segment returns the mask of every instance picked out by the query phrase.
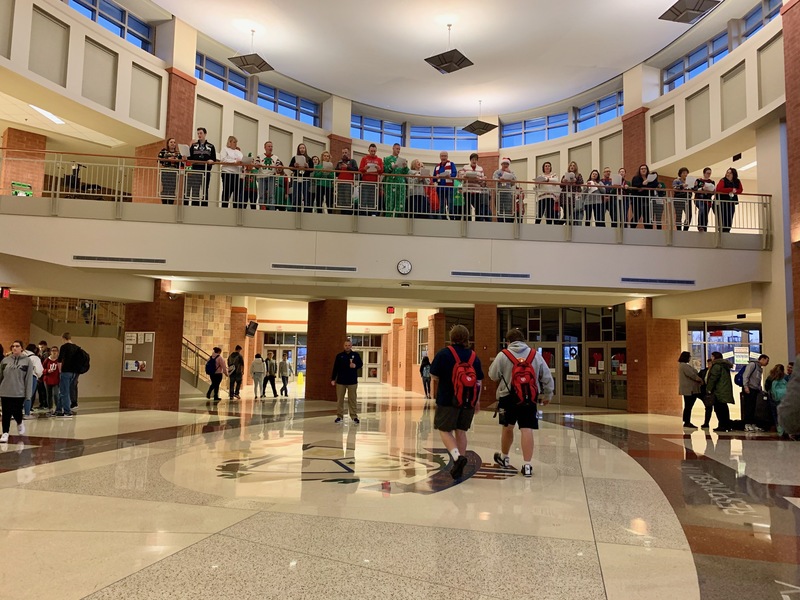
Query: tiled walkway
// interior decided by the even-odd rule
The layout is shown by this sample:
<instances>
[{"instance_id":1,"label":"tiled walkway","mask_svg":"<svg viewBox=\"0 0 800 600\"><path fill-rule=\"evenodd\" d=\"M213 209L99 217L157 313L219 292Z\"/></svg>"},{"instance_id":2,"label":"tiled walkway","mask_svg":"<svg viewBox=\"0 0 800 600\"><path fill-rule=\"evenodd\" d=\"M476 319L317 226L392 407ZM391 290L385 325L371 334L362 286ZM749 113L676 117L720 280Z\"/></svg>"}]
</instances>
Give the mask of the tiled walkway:
<instances>
[{"instance_id":1,"label":"tiled walkway","mask_svg":"<svg viewBox=\"0 0 800 600\"><path fill-rule=\"evenodd\" d=\"M0 446L0 539L4 548L0 597L50 599L131 599L366 598L709 599L794 597L800 590L800 445L764 435L746 438L698 432L685 436L678 418L585 410L547 409L536 439L533 479L491 465L500 430L490 411L479 413L470 436L470 460L463 479L454 483L447 472L449 459L432 427L432 409L418 396L375 384L361 386L361 424L334 425L334 405L300 399L224 402L215 408L200 400L185 400L181 412L85 410L73 420L40 419L26 422L28 434ZM522 466L518 447L513 448L512 465Z\"/></svg>"}]
</instances>

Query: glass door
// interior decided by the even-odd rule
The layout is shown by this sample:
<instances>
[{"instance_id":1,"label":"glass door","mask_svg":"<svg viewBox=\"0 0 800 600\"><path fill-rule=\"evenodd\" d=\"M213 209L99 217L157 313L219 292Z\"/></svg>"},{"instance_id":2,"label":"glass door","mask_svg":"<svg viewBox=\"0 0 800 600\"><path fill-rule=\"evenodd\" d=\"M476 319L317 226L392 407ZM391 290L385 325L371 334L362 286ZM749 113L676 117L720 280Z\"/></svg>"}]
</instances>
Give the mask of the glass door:
<instances>
[{"instance_id":1,"label":"glass door","mask_svg":"<svg viewBox=\"0 0 800 600\"><path fill-rule=\"evenodd\" d=\"M588 389L587 406L606 408L608 407L607 372L607 348L605 344L587 344L587 373Z\"/></svg>"},{"instance_id":2,"label":"glass door","mask_svg":"<svg viewBox=\"0 0 800 600\"><path fill-rule=\"evenodd\" d=\"M609 408L627 410L627 356L625 343L608 344L610 361L609 380Z\"/></svg>"},{"instance_id":3,"label":"glass door","mask_svg":"<svg viewBox=\"0 0 800 600\"><path fill-rule=\"evenodd\" d=\"M560 398L561 402L574 405L584 405L582 369L583 358L581 344L565 343L561 347L562 361L561 359Z\"/></svg>"},{"instance_id":4,"label":"glass door","mask_svg":"<svg viewBox=\"0 0 800 600\"><path fill-rule=\"evenodd\" d=\"M587 345L586 370L586 376L588 383L588 389L587 406L602 408L621 409L627 409L627 361L625 344L619 343L595 343Z\"/></svg>"},{"instance_id":5,"label":"glass door","mask_svg":"<svg viewBox=\"0 0 800 600\"><path fill-rule=\"evenodd\" d=\"M364 379L369 382L380 382L381 354L381 350L377 349L370 349L366 351L366 358L365 363L366 373L364 373Z\"/></svg>"}]
</instances>

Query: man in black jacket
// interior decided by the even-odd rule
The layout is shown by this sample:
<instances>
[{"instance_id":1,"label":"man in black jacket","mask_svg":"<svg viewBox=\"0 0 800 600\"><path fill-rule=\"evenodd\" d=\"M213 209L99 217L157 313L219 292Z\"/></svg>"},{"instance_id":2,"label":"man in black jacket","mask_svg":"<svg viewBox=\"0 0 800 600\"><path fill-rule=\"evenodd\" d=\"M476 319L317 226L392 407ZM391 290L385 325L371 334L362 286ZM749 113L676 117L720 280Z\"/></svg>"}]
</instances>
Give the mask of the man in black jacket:
<instances>
[{"instance_id":1,"label":"man in black jacket","mask_svg":"<svg viewBox=\"0 0 800 600\"><path fill-rule=\"evenodd\" d=\"M208 196L212 165L217 161L216 149L213 144L206 139L207 131L204 127L197 128L197 141L192 144L190 148L190 152L188 157L189 161L196 161L191 166L191 171L205 171L204 194L199 204L202 206L208 206ZM197 205L197 202L193 198L192 205Z\"/></svg>"},{"instance_id":2,"label":"man in black jacket","mask_svg":"<svg viewBox=\"0 0 800 600\"><path fill-rule=\"evenodd\" d=\"M363 363L360 355L352 350L352 344L349 339L344 342L344 350L335 357L331 378L331 385L336 387L337 401L337 417L334 423L342 423L344 415L344 396L346 391L348 398L349 414L354 424L360 423L357 413L357 402L358 370L362 368Z\"/></svg>"},{"instance_id":3,"label":"man in black jacket","mask_svg":"<svg viewBox=\"0 0 800 600\"><path fill-rule=\"evenodd\" d=\"M242 347L237 345L234 352L229 355L227 363L228 367L229 383L229 395L231 400L236 399L240 399L240 389L244 372L244 360L241 354Z\"/></svg>"}]
</instances>

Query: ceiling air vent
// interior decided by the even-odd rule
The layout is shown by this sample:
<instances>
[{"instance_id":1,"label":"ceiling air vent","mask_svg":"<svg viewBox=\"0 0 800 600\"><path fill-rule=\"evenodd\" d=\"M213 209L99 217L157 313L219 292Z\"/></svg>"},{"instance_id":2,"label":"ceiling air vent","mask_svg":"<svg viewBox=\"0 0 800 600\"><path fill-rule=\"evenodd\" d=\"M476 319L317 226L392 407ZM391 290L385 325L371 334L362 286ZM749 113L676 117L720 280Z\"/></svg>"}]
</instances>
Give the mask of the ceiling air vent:
<instances>
[{"instance_id":1,"label":"ceiling air vent","mask_svg":"<svg viewBox=\"0 0 800 600\"><path fill-rule=\"evenodd\" d=\"M352 272L357 272L357 268L353 266L341 266L319 265L298 264L276 263L272 263L270 268L277 270L288 270L311 271L343 272L354 273Z\"/></svg>"},{"instance_id":2,"label":"ceiling air vent","mask_svg":"<svg viewBox=\"0 0 800 600\"><path fill-rule=\"evenodd\" d=\"M675 4L659 17L659 19L669 21L686 24L693 24L719 4L719 0L678 0Z\"/></svg>"},{"instance_id":3,"label":"ceiling air vent","mask_svg":"<svg viewBox=\"0 0 800 600\"><path fill-rule=\"evenodd\" d=\"M78 255L73 255L73 261L100 262L125 263L156 264L166 264L166 259L156 258L119 257L98 256Z\"/></svg>"},{"instance_id":4,"label":"ceiling air vent","mask_svg":"<svg viewBox=\"0 0 800 600\"><path fill-rule=\"evenodd\" d=\"M530 279L531 275L528 273L515 273L493 272L465 271L451 271L451 276L456 277L483 278L517 279Z\"/></svg>"}]
</instances>

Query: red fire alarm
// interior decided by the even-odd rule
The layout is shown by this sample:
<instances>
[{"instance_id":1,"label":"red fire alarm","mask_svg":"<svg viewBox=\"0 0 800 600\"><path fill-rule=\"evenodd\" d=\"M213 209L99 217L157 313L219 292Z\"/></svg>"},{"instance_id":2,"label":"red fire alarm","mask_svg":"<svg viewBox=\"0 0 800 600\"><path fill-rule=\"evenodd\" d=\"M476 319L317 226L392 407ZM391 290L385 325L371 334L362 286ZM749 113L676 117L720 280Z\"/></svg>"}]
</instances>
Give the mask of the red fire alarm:
<instances>
[{"instance_id":1,"label":"red fire alarm","mask_svg":"<svg viewBox=\"0 0 800 600\"><path fill-rule=\"evenodd\" d=\"M395 307L391 306L387 306L386 311L387 314L394 314L395 312Z\"/></svg>"},{"instance_id":2,"label":"red fire alarm","mask_svg":"<svg viewBox=\"0 0 800 600\"><path fill-rule=\"evenodd\" d=\"M0 290L0 299L6 300L10 298L11 294L11 289L7 287L1 287Z\"/></svg>"}]
</instances>

